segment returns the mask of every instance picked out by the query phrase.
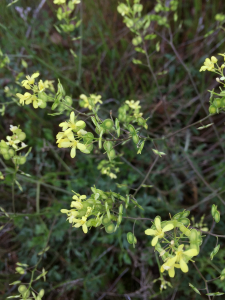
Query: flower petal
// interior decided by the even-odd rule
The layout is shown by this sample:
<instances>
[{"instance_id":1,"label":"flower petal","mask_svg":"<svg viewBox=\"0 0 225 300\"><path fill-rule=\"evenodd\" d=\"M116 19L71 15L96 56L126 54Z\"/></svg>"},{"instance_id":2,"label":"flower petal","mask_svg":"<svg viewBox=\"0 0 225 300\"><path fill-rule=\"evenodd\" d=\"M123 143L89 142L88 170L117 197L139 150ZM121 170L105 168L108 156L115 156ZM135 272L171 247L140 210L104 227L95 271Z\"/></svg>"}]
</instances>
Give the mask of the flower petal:
<instances>
[{"instance_id":1,"label":"flower petal","mask_svg":"<svg viewBox=\"0 0 225 300\"><path fill-rule=\"evenodd\" d=\"M183 252L183 254L191 257L194 256L198 255L198 251L195 249L190 249L188 250Z\"/></svg>"},{"instance_id":2,"label":"flower petal","mask_svg":"<svg viewBox=\"0 0 225 300\"><path fill-rule=\"evenodd\" d=\"M161 229L161 221L159 217L156 217L154 221L156 227L159 232Z\"/></svg>"},{"instance_id":3,"label":"flower petal","mask_svg":"<svg viewBox=\"0 0 225 300\"><path fill-rule=\"evenodd\" d=\"M72 147L70 155L71 155L71 158L74 158L76 155L76 148L74 147Z\"/></svg>"},{"instance_id":4,"label":"flower petal","mask_svg":"<svg viewBox=\"0 0 225 300\"><path fill-rule=\"evenodd\" d=\"M152 241L151 244L153 247L157 244L158 240L158 236L155 236Z\"/></svg>"},{"instance_id":5,"label":"flower petal","mask_svg":"<svg viewBox=\"0 0 225 300\"><path fill-rule=\"evenodd\" d=\"M180 261L180 267L181 269L184 273L188 272L188 266L186 262L181 258Z\"/></svg>"},{"instance_id":6,"label":"flower petal","mask_svg":"<svg viewBox=\"0 0 225 300\"><path fill-rule=\"evenodd\" d=\"M169 224L165 226L162 230L164 232L170 231L171 230L175 227L174 226L173 224Z\"/></svg>"},{"instance_id":7,"label":"flower petal","mask_svg":"<svg viewBox=\"0 0 225 300\"><path fill-rule=\"evenodd\" d=\"M148 235L152 235L152 236L156 235L157 231L152 229L147 229L146 231L145 229L145 234Z\"/></svg>"},{"instance_id":8,"label":"flower petal","mask_svg":"<svg viewBox=\"0 0 225 300\"><path fill-rule=\"evenodd\" d=\"M173 265L168 271L169 276L172 278L175 276L175 269Z\"/></svg>"}]
</instances>

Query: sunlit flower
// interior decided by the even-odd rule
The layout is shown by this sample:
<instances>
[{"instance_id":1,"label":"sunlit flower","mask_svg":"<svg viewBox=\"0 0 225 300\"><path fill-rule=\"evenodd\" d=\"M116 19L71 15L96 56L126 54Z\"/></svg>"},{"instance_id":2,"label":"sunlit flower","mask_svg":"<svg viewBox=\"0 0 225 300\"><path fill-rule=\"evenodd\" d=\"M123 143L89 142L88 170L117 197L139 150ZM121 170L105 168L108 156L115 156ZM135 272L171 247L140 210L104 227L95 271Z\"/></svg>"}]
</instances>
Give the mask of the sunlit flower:
<instances>
[{"instance_id":1,"label":"sunlit flower","mask_svg":"<svg viewBox=\"0 0 225 300\"><path fill-rule=\"evenodd\" d=\"M139 106L140 101L136 101L136 102L133 100L128 101L130 100L126 100L125 103L131 108L135 110L137 110L141 108L140 104Z\"/></svg>"},{"instance_id":2,"label":"sunlit flower","mask_svg":"<svg viewBox=\"0 0 225 300\"><path fill-rule=\"evenodd\" d=\"M23 80L22 82L22 86L23 86L28 89L31 89L30 85L34 84L35 81L35 77L36 78L41 74L37 73L32 74L34 75L28 76L30 75L26 76L27 80Z\"/></svg>"},{"instance_id":3,"label":"sunlit flower","mask_svg":"<svg viewBox=\"0 0 225 300\"><path fill-rule=\"evenodd\" d=\"M15 149L19 149L18 148L17 144L21 142L20 141L19 139L15 139L12 137L8 136L5 138L9 141L5 143L10 146L11 146Z\"/></svg>"},{"instance_id":4,"label":"sunlit flower","mask_svg":"<svg viewBox=\"0 0 225 300\"><path fill-rule=\"evenodd\" d=\"M86 147L85 145L81 143L77 140L74 139L74 136L70 136L70 140L69 138L61 139L58 144L58 147L61 148L67 148L71 147L72 149L71 148L71 152L70 154L73 159L76 155L76 148L77 148L82 151L83 151L87 148Z\"/></svg>"},{"instance_id":5,"label":"sunlit flower","mask_svg":"<svg viewBox=\"0 0 225 300\"><path fill-rule=\"evenodd\" d=\"M19 99L20 104L24 105L24 101L26 105L27 104L30 104L32 101L31 97L33 96L29 93L27 92L23 95L19 93L16 94L16 95L20 100Z\"/></svg>"},{"instance_id":6,"label":"sunlit flower","mask_svg":"<svg viewBox=\"0 0 225 300\"><path fill-rule=\"evenodd\" d=\"M151 243L153 247L154 246L157 244L159 238L163 238L164 237L164 233L173 229L174 227L174 225L173 224L169 224L167 225L163 228L161 228L161 221L159 217L156 217L154 221L155 227L156 225L156 230L150 229L145 230L145 234L148 235L154 236L154 237Z\"/></svg>"},{"instance_id":7,"label":"sunlit flower","mask_svg":"<svg viewBox=\"0 0 225 300\"><path fill-rule=\"evenodd\" d=\"M206 58L204 64L205 65L200 68L200 72L203 71L207 71L205 70L212 71L213 71L214 67L214 62L216 58L215 57L211 57L211 61L210 58Z\"/></svg>"},{"instance_id":8,"label":"sunlit flower","mask_svg":"<svg viewBox=\"0 0 225 300\"><path fill-rule=\"evenodd\" d=\"M86 125L84 121L80 120L81 121L77 121L75 120L75 116L74 112L71 112L70 116L70 120L67 122L63 122L58 125L63 128L61 129L66 132L65 133L66 135L73 130L75 131L79 131L79 130L84 128Z\"/></svg>"}]
</instances>

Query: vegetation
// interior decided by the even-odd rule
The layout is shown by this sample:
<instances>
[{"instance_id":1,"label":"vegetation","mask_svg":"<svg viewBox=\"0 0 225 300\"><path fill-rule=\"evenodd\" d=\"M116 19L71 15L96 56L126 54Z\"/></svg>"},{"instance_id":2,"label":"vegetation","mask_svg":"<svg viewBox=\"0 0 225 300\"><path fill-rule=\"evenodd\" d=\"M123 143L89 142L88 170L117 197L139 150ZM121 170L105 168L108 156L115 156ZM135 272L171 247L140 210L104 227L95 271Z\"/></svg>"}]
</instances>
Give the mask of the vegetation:
<instances>
[{"instance_id":1,"label":"vegetation","mask_svg":"<svg viewBox=\"0 0 225 300\"><path fill-rule=\"evenodd\" d=\"M0 213L1 230L0 291L2 298L39 299L212 299L225 295L224 237L224 183L225 139L224 130L225 92L224 13L225 6L221 1L135 0L113 1L70 0L36 1L16 0L0 2L0 83L2 88L0 94Z\"/></svg>"}]
</instances>

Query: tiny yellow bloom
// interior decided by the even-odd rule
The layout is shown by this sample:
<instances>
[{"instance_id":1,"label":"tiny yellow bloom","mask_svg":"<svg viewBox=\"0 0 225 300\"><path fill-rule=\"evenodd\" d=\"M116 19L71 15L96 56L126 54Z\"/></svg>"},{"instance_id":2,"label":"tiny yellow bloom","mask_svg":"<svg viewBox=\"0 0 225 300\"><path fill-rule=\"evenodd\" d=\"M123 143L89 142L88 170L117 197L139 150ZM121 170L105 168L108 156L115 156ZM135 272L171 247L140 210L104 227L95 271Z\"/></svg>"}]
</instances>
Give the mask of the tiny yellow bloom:
<instances>
[{"instance_id":1,"label":"tiny yellow bloom","mask_svg":"<svg viewBox=\"0 0 225 300\"><path fill-rule=\"evenodd\" d=\"M86 148L86 146L78 141L74 139L74 135L72 139L71 137L71 141L69 138L61 139L58 145L59 148L67 148L71 147L72 149L71 148L71 152L70 154L73 159L76 155L76 148L77 148L82 151L84 151Z\"/></svg>"},{"instance_id":2,"label":"tiny yellow bloom","mask_svg":"<svg viewBox=\"0 0 225 300\"><path fill-rule=\"evenodd\" d=\"M58 125L61 127L62 127L63 131L66 131L66 134L73 130L75 131L79 131L81 129L85 128L86 125L84 121L80 120L81 121L77 121L75 120L75 116L74 112L71 112L70 117L70 118L69 122L63 122Z\"/></svg>"},{"instance_id":3,"label":"tiny yellow bloom","mask_svg":"<svg viewBox=\"0 0 225 300\"><path fill-rule=\"evenodd\" d=\"M150 229L145 230L145 234L148 235L155 236L151 242L152 246L155 246L157 243L159 238L163 238L164 237L164 233L173 229L174 227L174 225L173 224L169 224L167 225L163 228L161 228L161 221L159 217L156 217L154 221L155 227L156 225L156 230Z\"/></svg>"},{"instance_id":4,"label":"tiny yellow bloom","mask_svg":"<svg viewBox=\"0 0 225 300\"><path fill-rule=\"evenodd\" d=\"M74 219L73 222L76 223L73 227L74 227L78 228L82 226L83 232L86 233L88 232L88 229L86 224L87 218L86 216L83 216L82 219Z\"/></svg>"},{"instance_id":5,"label":"tiny yellow bloom","mask_svg":"<svg viewBox=\"0 0 225 300\"><path fill-rule=\"evenodd\" d=\"M200 73L202 71L207 71L205 70L212 71L213 71L214 67L214 62L213 64L214 58L215 57L211 57L213 58L213 61L212 61L208 58L205 59L204 66L203 65L200 69Z\"/></svg>"},{"instance_id":6,"label":"tiny yellow bloom","mask_svg":"<svg viewBox=\"0 0 225 300\"><path fill-rule=\"evenodd\" d=\"M31 97L33 96L29 93L27 92L23 95L19 93L16 94L16 96L20 99L19 103L20 101L20 104L24 105L24 101L26 105L27 104L30 104L32 101Z\"/></svg>"},{"instance_id":7,"label":"tiny yellow bloom","mask_svg":"<svg viewBox=\"0 0 225 300\"><path fill-rule=\"evenodd\" d=\"M141 108L140 104L139 106L140 101L136 101L136 102L133 100L128 101L130 100L126 100L125 103L128 104L129 107L135 110L137 110Z\"/></svg>"},{"instance_id":8,"label":"tiny yellow bloom","mask_svg":"<svg viewBox=\"0 0 225 300\"><path fill-rule=\"evenodd\" d=\"M45 90L45 86L42 80L40 80L38 84L39 90L39 92L41 92Z\"/></svg>"},{"instance_id":9,"label":"tiny yellow bloom","mask_svg":"<svg viewBox=\"0 0 225 300\"><path fill-rule=\"evenodd\" d=\"M9 141L5 143L10 146L11 146L15 149L19 149L18 148L17 144L21 142L20 141L19 139L15 139L12 137L8 136L5 138Z\"/></svg>"},{"instance_id":10,"label":"tiny yellow bloom","mask_svg":"<svg viewBox=\"0 0 225 300\"><path fill-rule=\"evenodd\" d=\"M28 76L30 75L26 76L27 80L23 80L22 82L22 86L25 86L27 89L26 85L27 86L34 84L35 80L35 78L36 78L41 74L37 73L32 74L34 75Z\"/></svg>"}]
</instances>

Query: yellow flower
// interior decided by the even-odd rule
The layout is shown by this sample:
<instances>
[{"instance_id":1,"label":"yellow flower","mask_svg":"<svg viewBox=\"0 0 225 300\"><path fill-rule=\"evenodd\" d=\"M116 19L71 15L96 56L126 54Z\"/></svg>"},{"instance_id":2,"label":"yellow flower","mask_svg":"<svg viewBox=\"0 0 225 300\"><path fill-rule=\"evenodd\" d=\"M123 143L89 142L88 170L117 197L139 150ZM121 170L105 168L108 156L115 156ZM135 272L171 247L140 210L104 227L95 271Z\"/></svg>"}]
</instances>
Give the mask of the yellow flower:
<instances>
[{"instance_id":1,"label":"yellow flower","mask_svg":"<svg viewBox=\"0 0 225 300\"><path fill-rule=\"evenodd\" d=\"M33 96L29 93L27 92L23 95L19 93L16 94L16 95L20 100L19 99L20 104L24 105L24 101L26 105L27 104L30 104L32 101L31 97Z\"/></svg>"},{"instance_id":2,"label":"yellow flower","mask_svg":"<svg viewBox=\"0 0 225 300\"><path fill-rule=\"evenodd\" d=\"M86 199L86 195L82 195L80 196L79 194L79 198L77 195L73 195L75 196L71 197L77 201L72 201L71 203L71 207L74 207L78 209L82 209L83 207L82 200L85 199Z\"/></svg>"},{"instance_id":3,"label":"yellow flower","mask_svg":"<svg viewBox=\"0 0 225 300\"><path fill-rule=\"evenodd\" d=\"M9 141L5 143L10 146L12 146L14 149L18 149L18 146L16 144L20 143L20 140L19 139L15 139L12 137L8 136L5 138Z\"/></svg>"},{"instance_id":4,"label":"yellow flower","mask_svg":"<svg viewBox=\"0 0 225 300\"><path fill-rule=\"evenodd\" d=\"M86 148L87 147L83 144L78 142L80 141L75 140L73 135L70 136L67 137L69 138L62 139L59 141L58 146L60 148L67 148L71 147L72 149L71 148L71 152L70 154L73 159L76 155L76 149L77 147L80 151L84 151Z\"/></svg>"},{"instance_id":5,"label":"yellow flower","mask_svg":"<svg viewBox=\"0 0 225 300\"><path fill-rule=\"evenodd\" d=\"M211 57L212 60L213 58L213 61L212 61L208 58L205 59L204 66L203 65L200 69L200 73L202 71L207 71L205 70L212 71L213 71L214 67L214 63L213 63L215 57Z\"/></svg>"},{"instance_id":6,"label":"yellow flower","mask_svg":"<svg viewBox=\"0 0 225 300\"><path fill-rule=\"evenodd\" d=\"M156 225L156 230L150 229L145 230L145 234L148 235L155 236L151 242L152 246L155 246L157 243L159 238L163 238L164 237L164 233L173 229L174 227L174 225L173 224L169 224L167 225L163 228L161 228L161 221L159 217L156 217L154 221L155 227Z\"/></svg>"},{"instance_id":7,"label":"yellow flower","mask_svg":"<svg viewBox=\"0 0 225 300\"><path fill-rule=\"evenodd\" d=\"M34 84L35 80L35 78L36 78L41 74L37 73L32 74L34 75L28 76L30 75L26 76L27 80L23 80L22 82L22 86L23 86L28 89L30 89L30 86L28 86Z\"/></svg>"},{"instance_id":8,"label":"yellow flower","mask_svg":"<svg viewBox=\"0 0 225 300\"><path fill-rule=\"evenodd\" d=\"M77 121L76 123L75 119L75 115L73 111L72 113L71 111L70 118L69 122L63 122L59 124L60 128L61 126L63 130L63 132L64 130L66 135L73 130L76 131L77 131L84 128L86 125L84 121Z\"/></svg>"},{"instance_id":9,"label":"yellow flower","mask_svg":"<svg viewBox=\"0 0 225 300\"><path fill-rule=\"evenodd\" d=\"M185 260L197 255L198 253L199 252L195 249L191 249L184 251L183 250L184 244L180 245L175 253L176 254L174 257L170 258L163 264L161 268L161 272L164 272L164 270L168 270L169 275L170 277L174 277L175 273L174 267L179 268L185 273L188 272L188 266ZM176 264L177 263L179 264Z\"/></svg>"},{"instance_id":10,"label":"yellow flower","mask_svg":"<svg viewBox=\"0 0 225 300\"><path fill-rule=\"evenodd\" d=\"M45 90L45 86L42 80L40 80L38 84L39 90L39 92L41 92Z\"/></svg>"},{"instance_id":11,"label":"yellow flower","mask_svg":"<svg viewBox=\"0 0 225 300\"><path fill-rule=\"evenodd\" d=\"M126 100L125 103L128 104L129 107L135 110L137 110L141 108L140 104L139 106L140 101L136 101L136 102L133 100L128 101L130 100Z\"/></svg>"},{"instance_id":12,"label":"yellow flower","mask_svg":"<svg viewBox=\"0 0 225 300\"><path fill-rule=\"evenodd\" d=\"M74 218L73 223L77 223L72 227L80 228L78 227L82 226L83 232L86 233L88 232L88 229L86 224L87 218L86 216L83 216L82 219L75 219Z\"/></svg>"},{"instance_id":13,"label":"yellow flower","mask_svg":"<svg viewBox=\"0 0 225 300\"><path fill-rule=\"evenodd\" d=\"M37 107L42 104L42 100L37 98L35 95L32 95L31 100L32 98L33 103L33 107L35 108L39 108Z\"/></svg>"},{"instance_id":14,"label":"yellow flower","mask_svg":"<svg viewBox=\"0 0 225 300\"><path fill-rule=\"evenodd\" d=\"M80 99L82 99L82 107L87 108L90 110L92 109L93 105L97 104L98 103L102 104L101 97L101 95L99 95L91 94L89 98L86 95L82 94L80 95Z\"/></svg>"},{"instance_id":15,"label":"yellow flower","mask_svg":"<svg viewBox=\"0 0 225 300\"><path fill-rule=\"evenodd\" d=\"M218 59L214 56L211 57L211 62L215 64L216 62L217 64Z\"/></svg>"}]
</instances>

